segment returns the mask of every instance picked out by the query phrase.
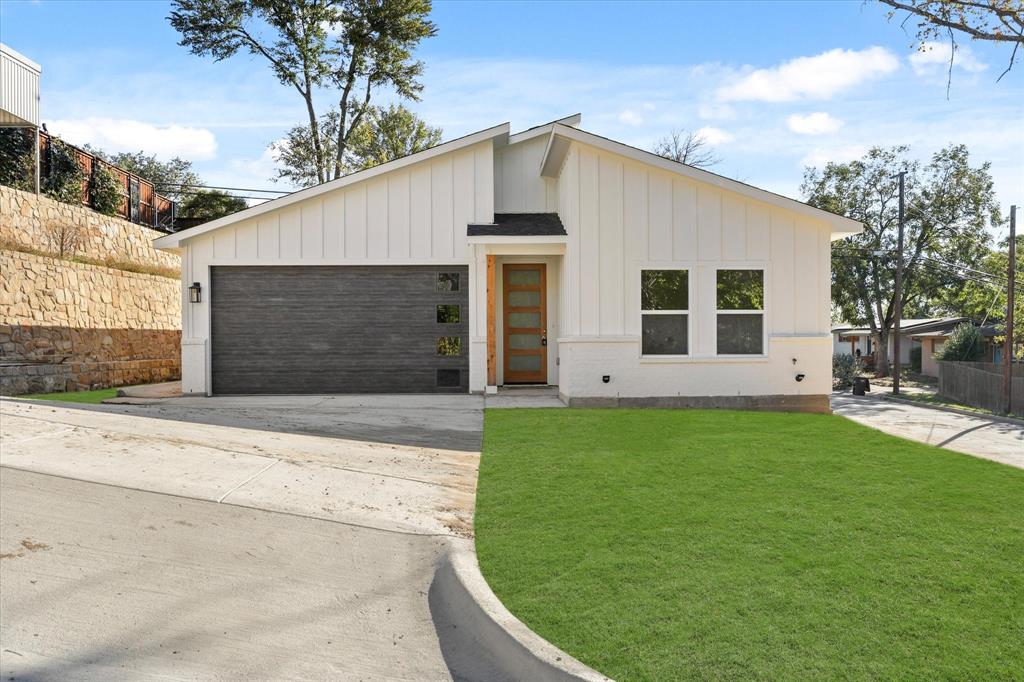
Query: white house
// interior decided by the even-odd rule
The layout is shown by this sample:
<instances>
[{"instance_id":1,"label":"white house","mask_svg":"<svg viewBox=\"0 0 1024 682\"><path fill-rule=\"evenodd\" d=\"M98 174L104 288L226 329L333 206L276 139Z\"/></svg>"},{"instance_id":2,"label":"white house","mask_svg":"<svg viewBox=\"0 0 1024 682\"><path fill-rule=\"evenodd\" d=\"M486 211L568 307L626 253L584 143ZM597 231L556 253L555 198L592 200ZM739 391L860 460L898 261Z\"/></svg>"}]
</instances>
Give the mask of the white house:
<instances>
[{"instance_id":1,"label":"white house","mask_svg":"<svg viewBox=\"0 0 1024 682\"><path fill-rule=\"evenodd\" d=\"M512 134L507 123L156 240L156 246L183 254L183 391L197 394L494 391L498 386L525 383L557 385L563 400L573 405L698 405L827 410L831 386L830 241L861 231L859 222L577 129L578 115Z\"/></svg>"}]
</instances>

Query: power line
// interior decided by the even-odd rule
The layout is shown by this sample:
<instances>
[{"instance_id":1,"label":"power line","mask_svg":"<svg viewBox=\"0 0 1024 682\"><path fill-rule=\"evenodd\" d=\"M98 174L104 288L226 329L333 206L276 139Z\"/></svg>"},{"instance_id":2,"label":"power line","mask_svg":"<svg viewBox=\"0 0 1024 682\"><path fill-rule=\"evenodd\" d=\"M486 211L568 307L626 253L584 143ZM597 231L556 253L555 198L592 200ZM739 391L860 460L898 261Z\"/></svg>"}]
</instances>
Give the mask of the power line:
<instances>
[{"instance_id":1,"label":"power line","mask_svg":"<svg viewBox=\"0 0 1024 682\"><path fill-rule=\"evenodd\" d=\"M275 190L252 188L243 188L223 186L216 186L200 184L174 183L158 183L158 186L170 189L173 188L187 188L214 189L247 192L255 192L279 194L285 195L293 193L293 191Z\"/></svg>"}]
</instances>

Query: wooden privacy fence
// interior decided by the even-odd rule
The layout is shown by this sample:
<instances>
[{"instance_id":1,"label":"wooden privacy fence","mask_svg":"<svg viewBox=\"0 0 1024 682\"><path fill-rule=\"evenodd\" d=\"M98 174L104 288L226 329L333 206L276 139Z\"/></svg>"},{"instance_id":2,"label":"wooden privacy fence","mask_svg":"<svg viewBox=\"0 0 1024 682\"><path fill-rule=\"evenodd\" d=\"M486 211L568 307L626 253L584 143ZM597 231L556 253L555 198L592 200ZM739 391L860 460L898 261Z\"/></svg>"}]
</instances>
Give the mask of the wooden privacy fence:
<instances>
[{"instance_id":1,"label":"wooden privacy fence","mask_svg":"<svg viewBox=\"0 0 1024 682\"><path fill-rule=\"evenodd\" d=\"M117 215L126 220L166 232L173 230L176 206L173 201L157 193L153 184L142 178L123 169L105 162L88 152L65 142L64 144L74 155L79 166L82 170L85 178L82 183L80 204L93 208L91 194L89 190L89 180L100 163L114 175L121 189L121 200ZM41 174L44 178L50 171L49 153L53 143L53 137L47 133L39 131Z\"/></svg>"},{"instance_id":2,"label":"wooden privacy fence","mask_svg":"<svg viewBox=\"0 0 1024 682\"><path fill-rule=\"evenodd\" d=\"M939 394L960 403L1002 413L1005 409L1004 386L1004 367L993 363L940 361L938 365L939 369ZM1024 417L1024 364L1014 363L1011 389L1012 395L1011 412Z\"/></svg>"}]
</instances>

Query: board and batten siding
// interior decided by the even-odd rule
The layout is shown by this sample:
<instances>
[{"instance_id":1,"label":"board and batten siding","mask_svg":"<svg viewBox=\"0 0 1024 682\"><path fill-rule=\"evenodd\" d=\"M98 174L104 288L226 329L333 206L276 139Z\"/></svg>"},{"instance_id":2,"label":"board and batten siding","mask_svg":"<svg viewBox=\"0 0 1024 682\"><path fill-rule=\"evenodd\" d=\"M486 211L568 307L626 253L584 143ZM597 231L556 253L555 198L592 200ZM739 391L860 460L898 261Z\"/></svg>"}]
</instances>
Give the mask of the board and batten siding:
<instances>
[{"instance_id":1,"label":"board and batten siding","mask_svg":"<svg viewBox=\"0 0 1024 682\"><path fill-rule=\"evenodd\" d=\"M466 224L473 222L492 222L494 210L493 173L493 146L490 140L323 194L193 238L184 243L183 274L183 385L186 392L206 393L209 385L209 296L209 268L214 265L334 265L469 264L471 280L476 276L466 236ZM187 303L187 285L198 281L204 290L203 303Z\"/></svg>"},{"instance_id":2,"label":"board and batten siding","mask_svg":"<svg viewBox=\"0 0 1024 682\"><path fill-rule=\"evenodd\" d=\"M558 190L558 180L551 178L540 177L540 169L548 139L546 134L537 137L502 147L495 152L494 188L495 200L495 213L532 213L555 212L559 211Z\"/></svg>"},{"instance_id":3,"label":"board and batten siding","mask_svg":"<svg viewBox=\"0 0 1024 682\"><path fill-rule=\"evenodd\" d=\"M811 384L792 386L792 357L781 360L789 351L774 351L781 343L806 341L813 349L804 354L820 365L820 346L830 353L830 228L823 222L574 141L559 176L559 212L569 235L564 269L568 294L562 332L564 392L580 395L697 395L718 393L714 386L697 386L692 381L723 382L726 395L732 390L726 375L740 366L735 382L750 387L759 383L750 368L765 358L724 358L716 355L716 271L720 268L759 268L765 270L767 356L777 356L776 377L750 393L804 392ZM685 362L640 358L640 268L686 267L690 273L690 358ZM590 356L609 373L616 369L629 378L628 386L593 384L597 371L583 379L578 376ZM824 377L815 376L814 392L828 392ZM695 363L708 362L718 370L697 369ZM685 376L678 367L690 367Z\"/></svg>"}]
</instances>

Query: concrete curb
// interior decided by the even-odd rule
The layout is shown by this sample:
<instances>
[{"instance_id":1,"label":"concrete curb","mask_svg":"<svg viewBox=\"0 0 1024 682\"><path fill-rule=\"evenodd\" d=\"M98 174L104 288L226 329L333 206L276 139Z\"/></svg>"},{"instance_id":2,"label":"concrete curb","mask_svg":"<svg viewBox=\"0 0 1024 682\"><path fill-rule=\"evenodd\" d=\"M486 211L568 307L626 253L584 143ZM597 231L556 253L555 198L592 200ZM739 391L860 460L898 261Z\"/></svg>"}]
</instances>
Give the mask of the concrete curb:
<instances>
[{"instance_id":1,"label":"concrete curb","mask_svg":"<svg viewBox=\"0 0 1024 682\"><path fill-rule=\"evenodd\" d=\"M978 412L942 405L933 404L901 398L895 397L891 395L881 395L881 399L903 404L912 405L976 418L1019 426L1024 426L1024 420L1015 418Z\"/></svg>"},{"instance_id":2,"label":"concrete curb","mask_svg":"<svg viewBox=\"0 0 1024 682\"><path fill-rule=\"evenodd\" d=\"M453 539L438 565L429 594L429 602L445 660L456 679L467 680L551 682L577 681L594 682L608 682L609 678L593 670L540 637L508 611L489 587L480 571L472 541Z\"/></svg>"}]
</instances>

